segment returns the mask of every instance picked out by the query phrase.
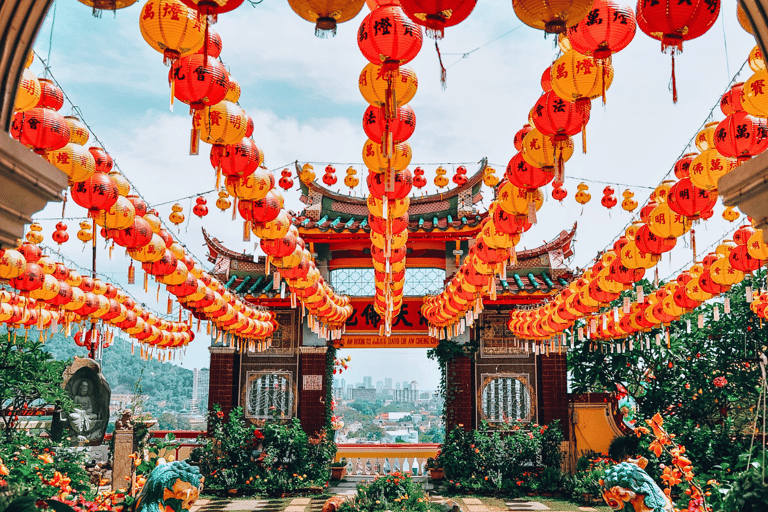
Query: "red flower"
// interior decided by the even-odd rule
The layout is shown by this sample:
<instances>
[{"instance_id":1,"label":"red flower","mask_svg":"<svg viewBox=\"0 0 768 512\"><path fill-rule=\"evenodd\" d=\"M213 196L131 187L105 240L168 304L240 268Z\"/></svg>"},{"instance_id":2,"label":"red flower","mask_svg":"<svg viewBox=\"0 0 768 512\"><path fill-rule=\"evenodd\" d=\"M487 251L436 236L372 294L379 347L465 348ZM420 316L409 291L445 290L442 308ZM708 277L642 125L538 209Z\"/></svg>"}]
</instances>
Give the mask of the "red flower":
<instances>
[{"instance_id":1,"label":"red flower","mask_svg":"<svg viewBox=\"0 0 768 512\"><path fill-rule=\"evenodd\" d=\"M258 430L254 430L254 437L256 437L258 439L263 439L264 437L264 435Z\"/></svg>"},{"instance_id":2,"label":"red flower","mask_svg":"<svg viewBox=\"0 0 768 512\"><path fill-rule=\"evenodd\" d=\"M223 418L224 416L224 415L223 411L218 411L216 414L218 418Z\"/></svg>"},{"instance_id":3,"label":"red flower","mask_svg":"<svg viewBox=\"0 0 768 512\"><path fill-rule=\"evenodd\" d=\"M725 386L728 382L726 378L721 376L722 377L717 377L713 379L713 383L716 387L721 388Z\"/></svg>"}]
</instances>

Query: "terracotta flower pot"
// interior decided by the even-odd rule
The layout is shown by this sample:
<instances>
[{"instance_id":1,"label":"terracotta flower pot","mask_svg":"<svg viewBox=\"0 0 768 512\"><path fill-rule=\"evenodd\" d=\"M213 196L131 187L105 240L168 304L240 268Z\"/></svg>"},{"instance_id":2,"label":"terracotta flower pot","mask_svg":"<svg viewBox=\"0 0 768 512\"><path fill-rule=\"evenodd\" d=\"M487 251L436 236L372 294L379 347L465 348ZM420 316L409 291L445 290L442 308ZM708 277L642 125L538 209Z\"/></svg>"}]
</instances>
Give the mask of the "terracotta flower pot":
<instances>
[{"instance_id":1,"label":"terracotta flower pot","mask_svg":"<svg viewBox=\"0 0 768 512\"><path fill-rule=\"evenodd\" d=\"M333 466L335 467L331 467L331 475L332 479L337 480L339 480L343 479L346 474L346 466Z\"/></svg>"},{"instance_id":2,"label":"terracotta flower pot","mask_svg":"<svg viewBox=\"0 0 768 512\"><path fill-rule=\"evenodd\" d=\"M442 480L444 477L444 469L442 468L432 468L430 469L429 470L430 474L430 478L433 480Z\"/></svg>"}]
</instances>

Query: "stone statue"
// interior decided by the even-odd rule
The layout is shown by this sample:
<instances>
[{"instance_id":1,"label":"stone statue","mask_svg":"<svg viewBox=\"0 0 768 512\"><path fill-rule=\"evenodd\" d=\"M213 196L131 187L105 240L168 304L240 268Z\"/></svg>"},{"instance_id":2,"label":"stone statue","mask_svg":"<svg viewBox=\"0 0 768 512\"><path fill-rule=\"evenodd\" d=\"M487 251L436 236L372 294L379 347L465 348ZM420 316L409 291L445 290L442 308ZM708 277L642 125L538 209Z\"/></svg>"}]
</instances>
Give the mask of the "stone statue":
<instances>
[{"instance_id":1,"label":"stone statue","mask_svg":"<svg viewBox=\"0 0 768 512\"><path fill-rule=\"evenodd\" d=\"M674 508L670 499L644 470L648 462L647 459L641 458L637 460L631 459L627 462L620 463L607 469L604 478L601 482L603 499L614 510L625 510L629 512L673 512Z\"/></svg>"},{"instance_id":2,"label":"stone statue","mask_svg":"<svg viewBox=\"0 0 768 512\"><path fill-rule=\"evenodd\" d=\"M134 512L158 512L158 510L168 512L179 512L190 509L202 491L204 479L200 474L199 469L182 461L159 464L150 474L135 503Z\"/></svg>"},{"instance_id":3,"label":"stone statue","mask_svg":"<svg viewBox=\"0 0 768 512\"><path fill-rule=\"evenodd\" d=\"M91 445L100 445L104 437L109 419L109 406L111 391L96 361L85 358L76 358L72 364L65 372L63 385L73 402L72 409L62 411L60 421L63 425L65 436L79 443L87 443Z\"/></svg>"}]
</instances>

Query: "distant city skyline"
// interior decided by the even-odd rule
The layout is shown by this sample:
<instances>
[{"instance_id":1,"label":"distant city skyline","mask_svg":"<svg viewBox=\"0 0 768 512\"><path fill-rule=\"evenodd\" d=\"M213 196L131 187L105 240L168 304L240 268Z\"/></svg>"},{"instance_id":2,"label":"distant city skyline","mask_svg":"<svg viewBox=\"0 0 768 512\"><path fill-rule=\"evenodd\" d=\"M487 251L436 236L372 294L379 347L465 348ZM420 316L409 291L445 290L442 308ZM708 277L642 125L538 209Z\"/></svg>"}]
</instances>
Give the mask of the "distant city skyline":
<instances>
[{"instance_id":1,"label":"distant city skyline","mask_svg":"<svg viewBox=\"0 0 768 512\"><path fill-rule=\"evenodd\" d=\"M427 358L426 349L372 349L339 349L336 354L337 358L351 357L348 370L344 370L343 373L334 375L334 388L341 386L342 378L346 384L345 388L351 383L356 384L369 382L365 379L370 378L371 386L378 381L384 381L384 388L401 389L403 381L409 383L417 381L421 391L433 391L439 388L440 374L437 362Z\"/></svg>"}]
</instances>

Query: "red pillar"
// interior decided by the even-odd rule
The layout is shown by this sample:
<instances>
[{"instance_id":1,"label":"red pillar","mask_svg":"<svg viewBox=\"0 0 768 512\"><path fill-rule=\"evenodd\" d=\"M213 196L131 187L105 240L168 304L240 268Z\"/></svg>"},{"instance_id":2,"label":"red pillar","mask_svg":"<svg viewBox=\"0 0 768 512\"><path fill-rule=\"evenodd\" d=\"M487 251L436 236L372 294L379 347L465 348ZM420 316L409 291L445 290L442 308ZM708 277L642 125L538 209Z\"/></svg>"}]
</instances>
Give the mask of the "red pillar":
<instances>
[{"instance_id":1,"label":"red pillar","mask_svg":"<svg viewBox=\"0 0 768 512\"><path fill-rule=\"evenodd\" d=\"M566 439L568 439L569 433L568 397L567 392L567 354L551 354L549 356L538 356L540 384L540 408L539 423L547 424L559 418L561 428Z\"/></svg>"},{"instance_id":2,"label":"red pillar","mask_svg":"<svg viewBox=\"0 0 768 512\"><path fill-rule=\"evenodd\" d=\"M450 432L455 426L462 425L464 430L468 431L474 429L475 406L475 399L473 385L474 364L473 359L464 355L453 358L447 365L445 415L446 433Z\"/></svg>"},{"instance_id":3,"label":"red pillar","mask_svg":"<svg viewBox=\"0 0 768 512\"><path fill-rule=\"evenodd\" d=\"M326 357L327 347L300 347L299 376L298 386L299 392L298 409L297 414L303 428L308 435L319 433L326 425L326 393L328 384L326 380Z\"/></svg>"},{"instance_id":4,"label":"red pillar","mask_svg":"<svg viewBox=\"0 0 768 512\"><path fill-rule=\"evenodd\" d=\"M209 391L208 410L213 411L214 405L218 404L221 408L227 418L232 409L238 405L238 387L237 379L239 372L239 356L237 355L234 347L209 347L210 354Z\"/></svg>"}]
</instances>

